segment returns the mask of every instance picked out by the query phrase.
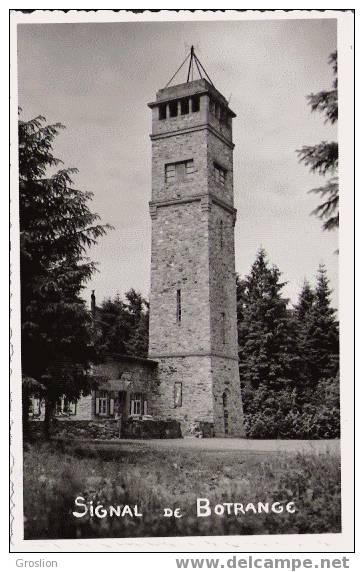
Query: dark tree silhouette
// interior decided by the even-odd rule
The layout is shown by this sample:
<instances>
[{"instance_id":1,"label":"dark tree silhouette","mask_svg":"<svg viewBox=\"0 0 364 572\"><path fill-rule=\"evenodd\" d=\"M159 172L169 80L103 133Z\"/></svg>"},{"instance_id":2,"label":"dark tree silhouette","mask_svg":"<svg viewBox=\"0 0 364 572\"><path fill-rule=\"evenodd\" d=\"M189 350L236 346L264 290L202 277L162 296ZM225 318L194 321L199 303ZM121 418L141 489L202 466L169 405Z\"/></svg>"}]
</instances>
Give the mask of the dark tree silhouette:
<instances>
[{"instance_id":1,"label":"dark tree silhouette","mask_svg":"<svg viewBox=\"0 0 364 572\"><path fill-rule=\"evenodd\" d=\"M300 161L309 167L311 172L317 173L321 175L331 175L331 178L323 185L310 191L312 193L318 194L323 200L312 213L324 221L323 226L324 230L336 229L339 225L339 187L337 174L338 164L338 143L334 141L322 141L321 143L311 146L304 146L297 151ZM308 101L312 111L317 111L324 114L326 122L333 124L337 122L338 118L338 91L337 68L337 52L333 52L328 59L333 68L334 77L332 90L319 92L308 96Z\"/></svg>"},{"instance_id":2,"label":"dark tree silhouette","mask_svg":"<svg viewBox=\"0 0 364 572\"><path fill-rule=\"evenodd\" d=\"M44 117L39 116L29 121L19 120L19 183L21 286L22 354L22 370L24 381L24 420L26 425L28 395L36 390L44 396L46 405L45 420L45 431L47 435L57 399L62 395L75 400L88 388L87 370L92 345L90 334L90 316L80 295L85 282L92 276L96 266L86 257L87 249L111 227L98 224L98 215L91 212L88 206L93 194L75 189L72 179L77 169L60 169L52 173L62 162L53 155L53 141L63 126L59 124L48 125Z\"/></svg>"}]
</instances>

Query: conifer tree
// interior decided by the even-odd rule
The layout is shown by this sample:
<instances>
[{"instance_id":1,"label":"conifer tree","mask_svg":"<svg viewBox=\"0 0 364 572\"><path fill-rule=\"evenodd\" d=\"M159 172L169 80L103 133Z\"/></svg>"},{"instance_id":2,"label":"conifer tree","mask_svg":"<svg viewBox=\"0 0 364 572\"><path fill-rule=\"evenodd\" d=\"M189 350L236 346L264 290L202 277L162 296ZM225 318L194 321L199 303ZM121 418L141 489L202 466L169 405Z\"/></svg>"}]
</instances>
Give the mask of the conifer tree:
<instances>
[{"instance_id":1,"label":"conifer tree","mask_svg":"<svg viewBox=\"0 0 364 572\"><path fill-rule=\"evenodd\" d=\"M315 300L309 316L309 329L310 349L312 357L312 383L315 384L321 379L325 379L336 376L338 372L339 362L339 332L335 309L331 305L331 292L326 270L324 265L320 265L318 271L316 288L315 289Z\"/></svg>"},{"instance_id":2,"label":"conifer tree","mask_svg":"<svg viewBox=\"0 0 364 572\"><path fill-rule=\"evenodd\" d=\"M315 299L315 294L307 280L305 279L300 293L297 304L294 308L294 322L295 326L298 358L300 365L296 382L296 386L301 397L305 391L310 385L311 371L311 360L312 362L310 333L311 315Z\"/></svg>"},{"instance_id":3,"label":"conifer tree","mask_svg":"<svg viewBox=\"0 0 364 572\"><path fill-rule=\"evenodd\" d=\"M297 360L294 350L294 335L291 315L287 308L287 299L282 297L282 289L286 283L280 281L281 274L276 266L269 267L265 252L262 248L258 253L249 275L243 279L238 280L237 289L239 361L240 377L243 388L256 389L262 385L269 389L281 389L293 381L297 364Z\"/></svg>"},{"instance_id":4,"label":"conifer tree","mask_svg":"<svg viewBox=\"0 0 364 572\"><path fill-rule=\"evenodd\" d=\"M149 307L147 302L140 293L136 292L133 288L125 293L125 302L118 295L113 299L109 298L103 301L97 312L96 320L98 333L97 340L97 344L102 358L109 354L122 354L134 356L146 357L148 352L149 318Z\"/></svg>"},{"instance_id":5,"label":"conifer tree","mask_svg":"<svg viewBox=\"0 0 364 572\"><path fill-rule=\"evenodd\" d=\"M326 230L336 229L339 225L339 187L337 174L338 164L338 143L335 141L322 141L315 145L306 145L297 151L299 156L299 160L309 167L311 172L321 175L331 175L331 178L323 185L310 191L320 196L322 201L312 213L324 221L323 229ZM329 56L329 63L332 65L334 77L332 89L328 91L322 91L308 96L309 104L313 112L317 111L324 114L326 122L334 124L338 121L338 105L337 54L336 51Z\"/></svg>"},{"instance_id":6,"label":"conifer tree","mask_svg":"<svg viewBox=\"0 0 364 572\"><path fill-rule=\"evenodd\" d=\"M48 436L50 422L57 399L63 395L74 400L90 387L86 373L91 352L90 317L81 296L82 287L95 270L95 266L86 256L87 249L106 233L108 226L98 224L98 216L89 210L88 203L92 197L91 193L78 190L73 185L72 177L77 169L61 169L52 173L62 162L53 155L53 144L56 136L63 127L61 124L47 125L44 117L39 116L29 121L19 120L19 188L22 340L22 370L24 381L24 404L35 386L44 396L46 405L45 432Z\"/></svg>"},{"instance_id":7,"label":"conifer tree","mask_svg":"<svg viewBox=\"0 0 364 572\"><path fill-rule=\"evenodd\" d=\"M317 277L317 282L314 292L308 283L304 284L298 303L295 309L298 349L302 366L300 378L302 382L300 388L302 392L315 390L320 380L336 377L338 373L339 357L339 334L335 311L331 306L330 297L331 293L325 267L320 264Z\"/></svg>"}]
</instances>

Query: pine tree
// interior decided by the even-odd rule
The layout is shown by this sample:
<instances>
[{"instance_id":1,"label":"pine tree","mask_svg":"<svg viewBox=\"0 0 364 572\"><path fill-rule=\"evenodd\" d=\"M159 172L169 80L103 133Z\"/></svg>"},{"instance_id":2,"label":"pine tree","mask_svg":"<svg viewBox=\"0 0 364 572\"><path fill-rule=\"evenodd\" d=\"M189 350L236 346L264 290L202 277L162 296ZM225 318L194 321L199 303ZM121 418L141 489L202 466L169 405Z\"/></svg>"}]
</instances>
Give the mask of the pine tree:
<instances>
[{"instance_id":1,"label":"pine tree","mask_svg":"<svg viewBox=\"0 0 364 572\"><path fill-rule=\"evenodd\" d=\"M77 399L81 392L90 389L86 373L91 353L90 316L81 297L82 287L95 270L95 266L86 256L87 249L103 235L109 226L97 224L98 215L91 212L87 206L93 194L74 189L72 178L77 169L61 169L53 173L50 172L62 162L53 156L53 141L63 126L59 124L47 125L44 117L40 116L29 121L19 121L19 199L20 221L21 303L22 338L22 369L24 380L24 403L28 401L29 394L35 386L44 397L46 405L45 430L47 436L57 398L64 395L70 399Z\"/></svg>"},{"instance_id":2,"label":"pine tree","mask_svg":"<svg viewBox=\"0 0 364 572\"><path fill-rule=\"evenodd\" d=\"M242 387L251 390L263 386L267 388L276 390L284 388L294 380L297 359L294 352L294 335L291 315L287 308L287 299L283 298L281 291L286 283L280 282L281 273L276 266L268 267L265 251L261 249L258 253L249 275L244 279L238 280L237 289L239 361L239 368Z\"/></svg>"},{"instance_id":3,"label":"pine tree","mask_svg":"<svg viewBox=\"0 0 364 572\"><path fill-rule=\"evenodd\" d=\"M339 188L337 175L338 163L338 143L335 141L322 141L321 143L311 146L304 146L297 151L301 162L310 167L310 171L322 175L330 174L332 177L322 186L311 190L310 192L320 195L323 201L312 213L324 220L323 229L328 230L339 227ZM333 68L334 77L332 90L326 91L322 91L316 94L309 94L308 99L312 111L318 111L325 114L325 122L336 123L338 119L338 105L337 52L333 52L328 59Z\"/></svg>"},{"instance_id":4,"label":"pine tree","mask_svg":"<svg viewBox=\"0 0 364 572\"><path fill-rule=\"evenodd\" d=\"M312 368L312 383L315 384L321 379L333 378L337 376L339 365L339 335L338 322L336 319L336 311L331 306L331 291L329 287L329 283L324 265L320 265L318 271L316 288L315 289L315 300L309 316L309 333Z\"/></svg>"},{"instance_id":5,"label":"pine tree","mask_svg":"<svg viewBox=\"0 0 364 572\"><path fill-rule=\"evenodd\" d=\"M111 298L104 300L97 312L98 346L102 357L108 354L123 354L133 356L146 357L148 352L149 326L149 307L147 302L140 293L136 292L134 289L130 289L125 295L125 302L117 295L113 301Z\"/></svg>"},{"instance_id":6,"label":"pine tree","mask_svg":"<svg viewBox=\"0 0 364 572\"><path fill-rule=\"evenodd\" d=\"M331 293L325 267L320 264L317 277L317 282L314 292L307 283L303 287L298 304L295 308L298 346L302 365L301 370L301 392L314 391L321 380L337 377L339 362L339 338L338 323L335 316L336 312L331 306L330 297ZM306 399L310 397L306 394Z\"/></svg>"},{"instance_id":7,"label":"pine tree","mask_svg":"<svg viewBox=\"0 0 364 572\"><path fill-rule=\"evenodd\" d=\"M310 331L311 315L315 299L315 293L306 279L303 284L302 289L299 295L298 302L294 309L294 320L296 335L297 349L298 357L300 364L296 381L296 386L301 397L310 385L311 373L311 360L312 362Z\"/></svg>"}]
</instances>

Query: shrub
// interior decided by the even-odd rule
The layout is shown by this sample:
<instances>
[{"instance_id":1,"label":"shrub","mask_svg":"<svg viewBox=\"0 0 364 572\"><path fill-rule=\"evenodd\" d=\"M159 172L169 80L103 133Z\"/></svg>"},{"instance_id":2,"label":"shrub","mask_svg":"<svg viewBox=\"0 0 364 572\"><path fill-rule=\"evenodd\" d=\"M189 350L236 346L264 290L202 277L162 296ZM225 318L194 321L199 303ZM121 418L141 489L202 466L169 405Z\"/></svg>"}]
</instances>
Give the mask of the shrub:
<instances>
[{"instance_id":1,"label":"shrub","mask_svg":"<svg viewBox=\"0 0 364 572\"><path fill-rule=\"evenodd\" d=\"M247 390L243 391L244 414L244 424L247 437L257 439L274 439L278 438L291 439L334 439L340 437L340 415L339 382L337 377L319 381L315 391L311 389L300 395L294 390L287 389L273 392L262 386L253 392Z\"/></svg>"}]
</instances>

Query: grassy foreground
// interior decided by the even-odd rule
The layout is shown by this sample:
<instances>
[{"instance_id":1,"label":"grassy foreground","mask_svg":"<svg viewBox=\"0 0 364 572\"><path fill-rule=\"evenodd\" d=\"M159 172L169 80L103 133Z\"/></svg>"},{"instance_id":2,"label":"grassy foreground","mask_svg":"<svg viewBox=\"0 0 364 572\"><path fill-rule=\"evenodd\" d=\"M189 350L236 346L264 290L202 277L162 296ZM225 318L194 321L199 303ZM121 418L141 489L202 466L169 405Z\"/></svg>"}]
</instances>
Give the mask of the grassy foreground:
<instances>
[{"instance_id":1,"label":"grassy foreground","mask_svg":"<svg viewBox=\"0 0 364 572\"><path fill-rule=\"evenodd\" d=\"M24 503L25 539L164 536L282 534L340 532L340 459L334 454L307 454L194 451L156 451L144 446L132 451L108 450L102 447L76 446L65 448L53 443L38 443L24 447ZM198 497L210 499L211 506L222 503L295 502L297 513L228 514L198 518L196 514L196 501ZM76 519L71 512L81 510L73 503L79 494L95 505L137 505L143 516L139 518L131 516L98 518L89 515ZM164 507L181 508L182 518L165 518L163 512Z\"/></svg>"}]
</instances>

